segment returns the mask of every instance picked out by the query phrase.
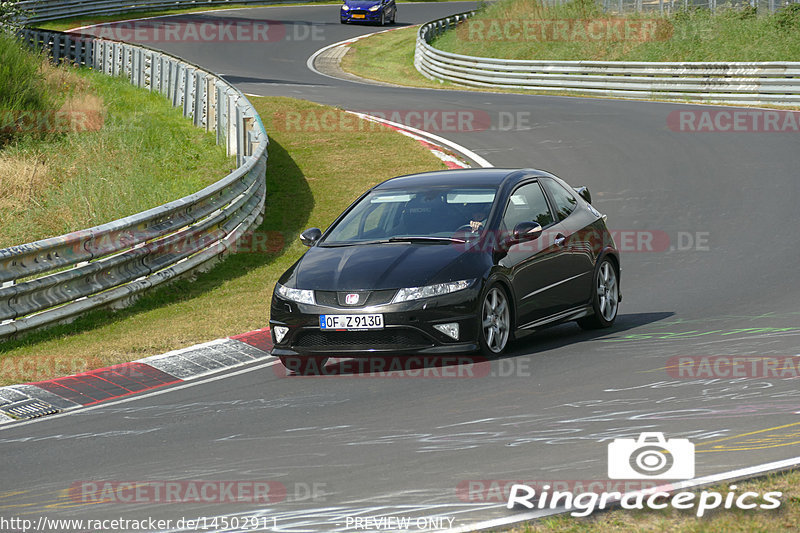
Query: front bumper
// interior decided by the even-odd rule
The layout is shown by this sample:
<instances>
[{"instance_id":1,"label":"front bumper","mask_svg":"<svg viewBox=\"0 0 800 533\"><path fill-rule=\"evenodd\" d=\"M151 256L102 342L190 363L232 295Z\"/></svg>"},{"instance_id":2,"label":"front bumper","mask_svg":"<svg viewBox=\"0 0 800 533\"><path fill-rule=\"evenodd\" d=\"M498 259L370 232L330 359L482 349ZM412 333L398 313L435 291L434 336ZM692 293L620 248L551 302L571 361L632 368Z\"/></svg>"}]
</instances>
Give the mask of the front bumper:
<instances>
[{"instance_id":1,"label":"front bumper","mask_svg":"<svg viewBox=\"0 0 800 533\"><path fill-rule=\"evenodd\" d=\"M295 356L364 357L393 355L469 353L478 350L478 307L480 288L478 282L472 287L450 294L419 300L354 308L341 306L301 304L272 295L270 328L274 345L271 354L275 356ZM369 314L382 313L385 328L359 331L325 330L320 328L319 317L325 314ZM434 328L434 324L459 323L459 338L454 339ZM276 326L286 326L289 330L280 343L276 342L274 330Z\"/></svg>"},{"instance_id":2,"label":"front bumper","mask_svg":"<svg viewBox=\"0 0 800 533\"><path fill-rule=\"evenodd\" d=\"M354 10L352 9L347 11L340 11L340 17L342 22L379 22L381 17L382 10L378 10L373 12L366 10ZM360 17L362 14L363 18ZM358 18L354 17L359 16Z\"/></svg>"}]
</instances>

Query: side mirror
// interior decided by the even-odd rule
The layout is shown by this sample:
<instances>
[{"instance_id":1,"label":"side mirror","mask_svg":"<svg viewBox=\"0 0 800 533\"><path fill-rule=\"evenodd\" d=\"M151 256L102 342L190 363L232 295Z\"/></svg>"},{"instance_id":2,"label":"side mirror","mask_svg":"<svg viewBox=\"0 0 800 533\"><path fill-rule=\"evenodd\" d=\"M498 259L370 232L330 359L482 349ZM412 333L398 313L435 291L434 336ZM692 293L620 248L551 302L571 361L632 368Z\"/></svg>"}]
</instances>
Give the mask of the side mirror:
<instances>
[{"instance_id":1,"label":"side mirror","mask_svg":"<svg viewBox=\"0 0 800 533\"><path fill-rule=\"evenodd\" d=\"M586 201L591 204L592 202L591 195L587 187L584 186L575 188L575 191Z\"/></svg>"},{"instance_id":2,"label":"side mirror","mask_svg":"<svg viewBox=\"0 0 800 533\"><path fill-rule=\"evenodd\" d=\"M537 239L541 236L543 229L541 225L536 222L521 222L515 226L513 232L500 242L495 251L501 256L505 256L508 251L512 246Z\"/></svg>"},{"instance_id":3,"label":"side mirror","mask_svg":"<svg viewBox=\"0 0 800 533\"><path fill-rule=\"evenodd\" d=\"M321 230L318 228L311 228L304 231L300 236L301 243L306 246L310 247L314 245L320 238L322 234Z\"/></svg>"},{"instance_id":4,"label":"side mirror","mask_svg":"<svg viewBox=\"0 0 800 533\"><path fill-rule=\"evenodd\" d=\"M513 244L535 240L535 239L539 238L543 230L542 226L536 222L521 222L515 226L512 235Z\"/></svg>"}]
</instances>

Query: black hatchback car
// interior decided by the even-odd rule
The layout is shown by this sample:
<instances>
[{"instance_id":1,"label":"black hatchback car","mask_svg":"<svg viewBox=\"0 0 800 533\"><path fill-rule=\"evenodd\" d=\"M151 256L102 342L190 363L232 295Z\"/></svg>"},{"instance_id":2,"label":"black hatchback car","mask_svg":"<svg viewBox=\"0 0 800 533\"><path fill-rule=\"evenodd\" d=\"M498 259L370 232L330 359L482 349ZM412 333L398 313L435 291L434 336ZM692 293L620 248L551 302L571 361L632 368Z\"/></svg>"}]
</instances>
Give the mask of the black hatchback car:
<instances>
[{"instance_id":1,"label":"black hatchback car","mask_svg":"<svg viewBox=\"0 0 800 533\"><path fill-rule=\"evenodd\" d=\"M586 329L609 327L614 323L621 299L619 254L603 217L591 204L591 197L585 186L576 190L554 175L540 170L488 168L431 172L389 179L366 192L335 220L325 232L313 227L301 235L302 242L311 248L279 278L272 297L270 323L274 345L272 352L289 369L301 374L323 366L328 357L363 357L410 354L449 354L481 351L485 355L500 355L515 336L574 319Z\"/></svg>"}]
</instances>

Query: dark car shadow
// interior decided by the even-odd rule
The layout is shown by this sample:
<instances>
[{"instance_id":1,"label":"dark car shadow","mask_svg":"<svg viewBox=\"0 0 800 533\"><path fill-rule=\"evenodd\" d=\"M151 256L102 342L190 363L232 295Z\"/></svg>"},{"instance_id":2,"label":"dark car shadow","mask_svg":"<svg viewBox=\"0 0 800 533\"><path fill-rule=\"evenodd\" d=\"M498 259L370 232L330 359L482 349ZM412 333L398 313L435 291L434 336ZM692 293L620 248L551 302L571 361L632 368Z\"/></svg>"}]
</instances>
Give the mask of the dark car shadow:
<instances>
[{"instance_id":1,"label":"dark car shadow","mask_svg":"<svg viewBox=\"0 0 800 533\"><path fill-rule=\"evenodd\" d=\"M238 86L245 83L258 84L275 84L286 85L311 86L328 85L325 83L310 83L293 81L274 78L230 75L222 75L221 77L231 84Z\"/></svg>"},{"instance_id":2,"label":"dark car shadow","mask_svg":"<svg viewBox=\"0 0 800 533\"><path fill-rule=\"evenodd\" d=\"M583 330L574 321L545 329L527 336L515 342L505 354L497 359L516 357L560 348L566 346L594 340L612 337L635 328L667 319L675 315L675 312L653 312L649 313L639 313L619 314L612 328L593 330Z\"/></svg>"},{"instance_id":3,"label":"dark car shadow","mask_svg":"<svg viewBox=\"0 0 800 533\"><path fill-rule=\"evenodd\" d=\"M335 376L375 375L389 377L477 377L481 374L488 374L490 359L479 354L419 355L393 355L389 354L364 358L333 357L316 375Z\"/></svg>"},{"instance_id":4,"label":"dark car shadow","mask_svg":"<svg viewBox=\"0 0 800 533\"><path fill-rule=\"evenodd\" d=\"M342 376L375 375L383 377L482 377L489 374L491 361L513 358L556 349L566 346L608 337L645 325L657 322L674 316L674 312L620 314L612 328L586 331L581 329L574 323L568 323L543 330L525 337L510 346L510 350L502 356L489 358L480 354L412 355L391 354L364 358L353 358L332 356L328 363L312 375L316 377L325 376ZM300 377L300 374L287 374Z\"/></svg>"}]
</instances>

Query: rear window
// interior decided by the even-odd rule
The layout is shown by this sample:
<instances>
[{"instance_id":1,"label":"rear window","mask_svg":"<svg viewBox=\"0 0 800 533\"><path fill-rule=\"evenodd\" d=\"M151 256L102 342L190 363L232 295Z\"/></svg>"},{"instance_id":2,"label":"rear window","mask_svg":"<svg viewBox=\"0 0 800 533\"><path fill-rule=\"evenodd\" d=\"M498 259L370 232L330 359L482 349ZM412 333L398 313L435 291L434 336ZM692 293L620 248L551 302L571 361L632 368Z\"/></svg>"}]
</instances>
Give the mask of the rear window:
<instances>
[{"instance_id":1,"label":"rear window","mask_svg":"<svg viewBox=\"0 0 800 533\"><path fill-rule=\"evenodd\" d=\"M559 219L560 220L564 220L577 208L578 202L574 194L566 189L559 183L551 179L546 179L541 181L543 181L547 189L552 196L555 204L556 213Z\"/></svg>"}]
</instances>

